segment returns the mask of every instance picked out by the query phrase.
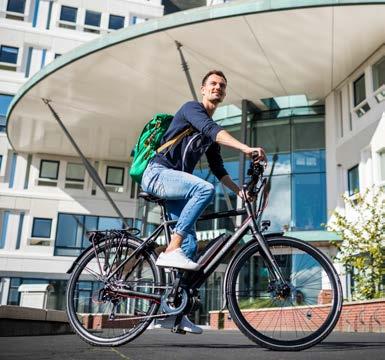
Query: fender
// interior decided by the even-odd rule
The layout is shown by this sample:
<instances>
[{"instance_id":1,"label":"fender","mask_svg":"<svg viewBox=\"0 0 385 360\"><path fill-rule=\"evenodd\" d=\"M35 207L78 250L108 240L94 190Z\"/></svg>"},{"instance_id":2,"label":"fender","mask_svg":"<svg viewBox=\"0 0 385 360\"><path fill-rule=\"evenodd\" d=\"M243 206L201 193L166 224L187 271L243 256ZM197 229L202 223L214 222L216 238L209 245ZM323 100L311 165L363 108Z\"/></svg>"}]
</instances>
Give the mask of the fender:
<instances>
[{"instance_id":1,"label":"fender","mask_svg":"<svg viewBox=\"0 0 385 360\"><path fill-rule=\"evenodd\" d=\"M89 246L81 252L81 254L77 256L77 257L69 268L66 273L69 274L71 274L76 266L79 262L82 257L91 249L93 248L93 246L92 244ZM142 239L134 237L133 237L129 239L136 241L140 244L142 244L144 241ZM100 243L96 245L98 246Z\"/></svg>"},{"instance_id":2,"label":"fender","mask_svg":"<svg viewBox=\"0 0 385 360\"><path fill-rule=\"evenodd\" d=\"M249 242L245 244L242 248L237 251L230 261L226 269L225 276L224 275L222 294L223 298L223 302L222 307L220 311L222 311L227 307L226 286L229 270L237 257L239 253L241 253L244 249L252 244L257 243L257 239L254 239ZM265 234L262 236L266 239L264 240L268 240L271 238L279 236L283 236L285 234L282 232L277 232L275 233L271 233Z\"/></svg>"}]
</instances>

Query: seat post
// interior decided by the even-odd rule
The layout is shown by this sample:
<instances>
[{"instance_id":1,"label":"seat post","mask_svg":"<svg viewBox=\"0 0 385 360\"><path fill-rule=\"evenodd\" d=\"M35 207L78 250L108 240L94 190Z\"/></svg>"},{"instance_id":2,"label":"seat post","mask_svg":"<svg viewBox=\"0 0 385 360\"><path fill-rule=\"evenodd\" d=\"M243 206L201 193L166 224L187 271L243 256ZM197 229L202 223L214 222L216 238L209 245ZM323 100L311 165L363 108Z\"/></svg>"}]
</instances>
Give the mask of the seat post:
<instances>
[{"instance_id":1,"label":"seat post","mask_svg":"<svg viewBox=\"0 0 385 360\"><path fill-rule=\"evenodd\" d=\"M166 210L165 204L164 202L160 202L159 204L161 211L160 216L162 221L168 221L169 219L168 214Z\"/></svg>"}]
</instances>

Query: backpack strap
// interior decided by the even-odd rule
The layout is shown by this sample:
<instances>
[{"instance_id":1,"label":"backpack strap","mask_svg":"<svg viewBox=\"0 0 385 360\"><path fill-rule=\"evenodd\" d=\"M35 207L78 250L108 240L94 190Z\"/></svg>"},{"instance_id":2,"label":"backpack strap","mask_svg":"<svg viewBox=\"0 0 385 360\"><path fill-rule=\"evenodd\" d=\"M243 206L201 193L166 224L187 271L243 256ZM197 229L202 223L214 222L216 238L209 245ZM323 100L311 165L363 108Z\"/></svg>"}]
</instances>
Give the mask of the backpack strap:
<instances>
[{"instance_id":1,"label":"backpack strap","mask_svg":"<svg viewBox=\"0 0 385 360\"><path fill-rule=\"evenodd\" d=\"M159 153L168 147L173 145L177 143L184 137L189 135L193 132L193 128L191 127L190 127L186 129L179 134L177 136L170 140L165 143L156 150L157 153Z\"/></svg>"}]
</instances>

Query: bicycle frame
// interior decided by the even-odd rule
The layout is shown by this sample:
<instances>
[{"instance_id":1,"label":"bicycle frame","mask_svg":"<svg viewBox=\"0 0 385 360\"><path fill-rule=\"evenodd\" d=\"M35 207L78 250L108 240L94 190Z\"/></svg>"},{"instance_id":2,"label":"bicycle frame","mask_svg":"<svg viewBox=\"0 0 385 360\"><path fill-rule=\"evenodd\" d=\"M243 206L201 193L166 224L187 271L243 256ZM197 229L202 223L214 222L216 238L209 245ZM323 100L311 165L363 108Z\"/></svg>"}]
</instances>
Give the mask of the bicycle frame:
<instances>
[{"instance_id":1,"label":"bicycle frame","mask_svg":"<svg viewBox=\"0 0 385 360\"><path fill-rule=\"evenodd\" d=\"M235 246L250 229L254 238L259 243L261 255L266 259L266 263L273 278L273 281L277 281L283 284L285 283L283 276L271 253L265 240L260 230L253 207L253 203L245 197L245 208L200 216L199 221L247 214L247 217L236 231L226 242L221 249L215 251L212 258L207 264L203 264L199 271L191 273L187 278L186 285L193 289L201 286L224 258ZM139 254L144 249L152 245L156 240L160 234L164 231L167 245L169 244L171 237L171 225L176 224L177 220L169 220L164 204L162 202L161 207L161 216L162 222L151 234L129 257L124 260L108 275L107 280L114 276L128 261ZM140 238L135 239L142 241Z\"/></svg>"}]
</instances>

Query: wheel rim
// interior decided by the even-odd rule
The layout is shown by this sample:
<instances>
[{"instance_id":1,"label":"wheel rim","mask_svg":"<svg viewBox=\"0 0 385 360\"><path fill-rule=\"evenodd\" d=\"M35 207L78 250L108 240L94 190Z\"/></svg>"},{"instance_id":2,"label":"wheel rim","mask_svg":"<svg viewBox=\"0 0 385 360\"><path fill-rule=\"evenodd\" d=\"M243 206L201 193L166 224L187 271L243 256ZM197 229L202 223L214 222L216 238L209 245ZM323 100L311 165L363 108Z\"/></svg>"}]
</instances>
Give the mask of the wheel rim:
<instances>
[{"instance_id":1,"label":"wheel rim","mask_svg":"<svg viewBox=\"0 0 385 360\"><path fill-rule=\"evenodd\" d=\"M273 345L306 345L323 335L328 333L330 328L335 324L339 299L338 288L335 277L328 267L328 263L317 252L309 250L299 243L291 242L289 247L287 241L271 241L269 246L286 280L288 287L272 282L265 263L256 246L241 258L235 270L236 281L232 284L231 294L235 311L241 319L247 331L266 343Z\"/></svg>"},{"instance_id":2,"label":"wheel rim","mask_svg":"<svg viewBox=\"0 0 385 360\"><path fill-rule=\"evenodd\" d=\"M134 256L108 283L105 279L107 274L117 268L121 261L130 255L135 250L133 246L118 247L120 242L116 241L103 248L98 249L98 262L92 250L76 269L70 282L67 297L67 309L71 323L80 335L88 340L99 344L104 343L118 342L132 337L141 332L152 320L147 317L157 310L159 303L153 299L146 298L145 294L159 294L159 280L155 266L150 259L141 257L137 258ZM127 295L124 290L132 290L145 295Z\"/></svg>"}]
</instances>

